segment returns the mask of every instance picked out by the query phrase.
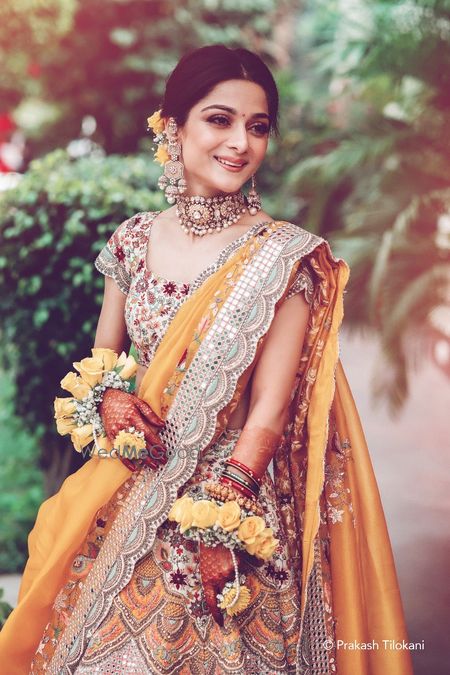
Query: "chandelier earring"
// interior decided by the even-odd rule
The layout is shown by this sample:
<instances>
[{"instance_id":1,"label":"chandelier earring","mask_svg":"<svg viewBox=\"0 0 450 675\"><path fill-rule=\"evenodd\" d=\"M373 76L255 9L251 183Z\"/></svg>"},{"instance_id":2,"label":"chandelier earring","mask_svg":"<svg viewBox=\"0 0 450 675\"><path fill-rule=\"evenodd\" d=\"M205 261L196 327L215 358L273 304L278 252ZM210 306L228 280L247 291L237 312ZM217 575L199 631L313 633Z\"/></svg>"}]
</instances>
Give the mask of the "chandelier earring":
<instances>
[{"instance_id":1,"label":"chandelier earring","mask_svg":"<svg viewBox=\"0 0 450 675\"><path fill-rule=\"evenodd\" d=\"M156 161L163 165L164 169L163 175L158 179L158 187L164 191L167 200L169 204L174 204L179 196L185 192L188 187L184 178L184 166L181 160L181 144L178 138L178 125L173 117L169 118L168 123L166 128L159 110L147 119L148 126L155 134L155 141L158 146L154 156Z\"/></svg>"},{"instance_id":2,"label":"chandelier earring","mask_svg":"<svg viewBox=\"0 0 450 675\"><path fill-rule=\"evenodd\" d=\"M247 204L248 212L252 215L256 215L261 209L262 205L260 196L256 188L256 181L255 174L253 174L252 177L251 187L248 194L247 199Z\"/></svg>"}]
</instances>

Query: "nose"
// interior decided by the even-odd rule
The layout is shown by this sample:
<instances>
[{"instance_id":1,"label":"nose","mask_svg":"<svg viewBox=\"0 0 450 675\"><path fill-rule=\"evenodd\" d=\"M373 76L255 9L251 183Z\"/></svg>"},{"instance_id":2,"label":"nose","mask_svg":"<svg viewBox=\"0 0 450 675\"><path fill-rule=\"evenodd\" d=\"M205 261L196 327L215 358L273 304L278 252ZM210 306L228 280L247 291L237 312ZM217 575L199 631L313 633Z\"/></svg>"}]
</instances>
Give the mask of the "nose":
<instances>
[{"instance_id":1,"label":"nose","mask_svg":"<svg viewBox=\"0 0 450 675\"><path fill-rule=\"evenodd\" d=\"M249 145L248 140L248 136L246 126L244 122L235 122L230 129L230 134L228 138L227 144L229 148L234 150L241 154L247 150Z\"/></svg>"}]
</instances>

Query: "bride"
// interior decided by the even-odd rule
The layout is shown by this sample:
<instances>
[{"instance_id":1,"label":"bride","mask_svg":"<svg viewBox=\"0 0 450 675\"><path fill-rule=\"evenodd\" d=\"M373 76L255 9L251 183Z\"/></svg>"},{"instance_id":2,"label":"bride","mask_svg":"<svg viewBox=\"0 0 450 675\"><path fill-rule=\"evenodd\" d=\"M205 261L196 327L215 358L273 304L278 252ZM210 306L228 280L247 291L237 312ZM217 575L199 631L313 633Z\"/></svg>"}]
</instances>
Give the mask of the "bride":
<instances>
[{"instance_id":1,"label":"bride","mask_svg":"<svg viewBox=\"0 0 450 675\"><path fill-rule=\"evenodd\" d=\"M272 75L260 58L246 49L206 46L183 57L169 77L161 110L149 118L164 170L159 183L171 206L163 212L138 213L118 226L94 263L105 276L105 292L94 344L94 356L127 350L131 341L137 354L136 393L107 387L98 408L109 449L119 433L140 432L149 454L138 459L93 456L40 510L29 540L29 555L18 603L0 635L0 662L3 673L129 673L218 675L223 673L404 675L412 672L408 651L389 650L384 640L407 640L394 563L377 487L359 419L339 358L338 333L343 315L343 292L350 273L345 262L334 257L326 241L289 222L277 220L262 209L254 178L265 156L270 135L277 131L278 94ZM241 190L251 180L247 197Z\"/></svg>"}]
</instances>

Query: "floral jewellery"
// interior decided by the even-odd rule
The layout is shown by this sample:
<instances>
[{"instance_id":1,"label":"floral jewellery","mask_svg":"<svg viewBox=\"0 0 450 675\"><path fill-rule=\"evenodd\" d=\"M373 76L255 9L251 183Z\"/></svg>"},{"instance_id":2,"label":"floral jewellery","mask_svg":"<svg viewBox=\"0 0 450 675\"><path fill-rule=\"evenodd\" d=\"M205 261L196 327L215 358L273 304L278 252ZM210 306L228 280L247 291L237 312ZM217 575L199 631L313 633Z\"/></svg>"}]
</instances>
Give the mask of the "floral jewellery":
<instances>
[{"instance_id":1,"label":"floral jewellery","mask_svg":"<svg viewBox=\"0 0 450 675\"><path fill-rule=\"evenodd\" d=\"M106 435L98 409L107 388L113 388L129 392L137 369L137 364L134 357L123 352L119 357L112 349L93 348L91 356L73 364L79 375L71 371L61 381L61 387L72 394L72 398L55 398L54 406L57 429L60 435L70 434L76 452L81 452L85 446L94 441L94 445L90 454L105 457L121 456L130 457L130 449L137 454L147 451L143 433L132 427L120 430L112 444Z\"/></svg>"},{"instance_id":2,"label":"floral jewellery","mask_svg":"<svg viewBox=\"0 0 450 675\"><path fill-rule=\"evenodd\" d=\"M155 154L155 159L164 165L164 172L158 181L158 185L164 192L169 204L174 204L177 198L186 191L186 182L183 177L184 171L184 166L180 158L181 154L181 145L178 139L178 128L174 117L169 118L166 131L159 110L147 119L148 127L155 132L155 141L159 146Z\"/></svg>"},{"instance_id":3,"label":"floral jewellery","mask_svg":"<svg viewBox=\"0 0 450 675\"><path fill-rule=\"evenodd\" d=\"M180 533L186 537L211 547L221 544L228 548L232 556L235 573L234 587L227 584L217 598L220 603L219 607L231 616L244 610L250 602L250 591L243 583L244 579L240 576L235 551L241 550L260 559L267 561L271 558L280 541L273 536L273 530L266 526L264 519L250 509L242 508L236 500L223 503L218 499L195 499L187 493L175 501L168 515L168 520L178 523Z\"/></svg>"},{"instance_id":4,"label":"floral jewellery","mask_svg":"<svg viewBox=\"0 0 450 675\"><path fill-rule=\"evenodd\" d=\"M174 118L169 118L167 129L161 116L161 111L159 110L147 119L148 129L153 131L158 147L154 156L156 161L164 166L164 172L158 182L158 186L164 191L169 204L177 203L177 214L184 232L202 236L209 233L221 231L239 220L247 209L251 215L255 215L261 208L261 199L256 190L255 175L252 176L252 184L247 199L241 192L225 195L219 195L207 198L203 196L183 197L187 186L184 177L184 166L181 160L181 145L177 137L178 128Z\"/></svg>"}]
</instances>

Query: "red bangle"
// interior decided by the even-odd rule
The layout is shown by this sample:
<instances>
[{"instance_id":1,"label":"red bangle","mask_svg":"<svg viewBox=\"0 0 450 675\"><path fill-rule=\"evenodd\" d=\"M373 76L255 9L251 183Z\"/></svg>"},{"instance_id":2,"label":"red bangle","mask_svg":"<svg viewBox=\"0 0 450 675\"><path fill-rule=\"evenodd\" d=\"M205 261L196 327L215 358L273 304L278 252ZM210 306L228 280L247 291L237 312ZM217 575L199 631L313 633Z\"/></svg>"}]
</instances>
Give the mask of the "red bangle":
<instances>
[{"instance_id":1,"label":"red bangle","mask_svg":"<svg viewBox=\"0 0 450 675\"><path fill-rule=\"evenodd\" d=\"M229 479L243 486L244 488L249 490L257 496L261 487L256 483L256 482L244 475L236 473L237 469L231 466L225 468L222 472L221 476ZM252 480L251 484L249 481Z\"/></svg>"},{"instance_id":2,"label":"red bangle","mask_svg":"<svg viewBox=\"0 0 450 675\"><path fill-rule=\"evenodd\" d=\"M233 464L240 469L246 473L252 478L260 484L261 483L261 479L256 476L252 469L251 469L244 464L237 460L232 457L231 457L226 460L227 463Z\"/></svg>"},{"instance_id":3,"label":"red bangle","mask_svg":"<svg viewBox=\"0 0 450 675\"><path fill-rule=\"evenodd\" d=\"M244 487L238 483L229 478L224 478L226 477L221 476L219 480L223 484L230 486L248 498L255 499L255 495L248 489Z\"/></svg>"}]
</instances>

